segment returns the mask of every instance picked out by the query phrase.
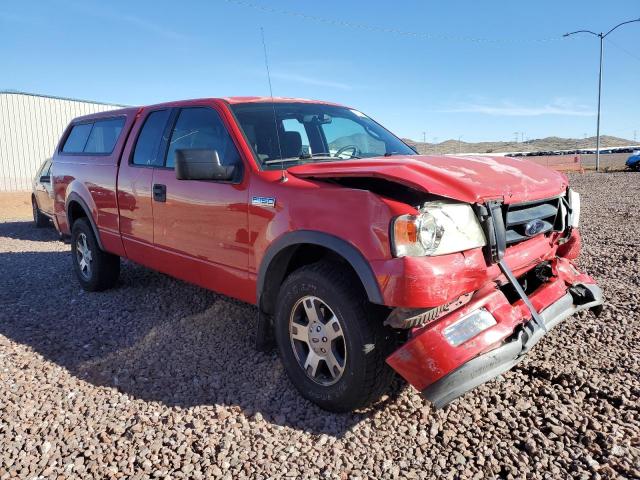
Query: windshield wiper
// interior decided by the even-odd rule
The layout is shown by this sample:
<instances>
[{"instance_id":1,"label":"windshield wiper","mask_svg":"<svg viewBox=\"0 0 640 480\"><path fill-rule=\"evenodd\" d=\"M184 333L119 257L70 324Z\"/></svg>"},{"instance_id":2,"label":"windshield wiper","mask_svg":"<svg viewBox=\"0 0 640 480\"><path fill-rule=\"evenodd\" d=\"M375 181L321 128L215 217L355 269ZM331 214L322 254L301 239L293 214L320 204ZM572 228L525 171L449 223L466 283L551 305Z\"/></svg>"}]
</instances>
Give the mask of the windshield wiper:
<instances>
[{"instance_id":1,"label":"windshield wiper","mask_svg":"<svg viewBox=\"0 0 640 480\"><path fill-rule=\"evenodd\" d=\"M281 163L296 162L302 159L302 157L287 157L289 158L265 160L261 163L266 164L268 164L266 165Z\"/></svg>"},{"instance_id":2,"label":"windshield wiper","mask_svg":"<svg viewBox=\"0 0 640 480\"><path fill-rule=\"evenodd\" d=\"M310 155L308 154L303 154L300 158L302 159L306 159L318 157L331 158L329 159L341 160L360 159L363 157L357 156L351 156L347 158L337 157L328 152L317 152L319 153L314 153Z\"/></svg>"},{"instance_id":3,"label":"windshield wiper","mask_svg":"<svg viewBox=\"0 0 640 480\"><path fill-rule=\"evenodd\" d=\"M314 158L324 158L336 160L341 160L360 159L363 157L356 156L352 156L348 158L342 158L333 156L330 152L315 152L317 153L308 154L304 153L298 157L289 157L282 159L276 159L266 160L261 163L268 165L274 164L294 162L302 160L308 160Z\"/></svg>"},{"instance_id":4,"label":"windshield wiper","mask_svg":"<svg viewBox=\"0 0 640 480\"><path fill-rule=\"evenodd\" d=\"M308 159L316 157L324 157L324 156L333 158L330 152L316 152L309 154L310 153L305 153L301 154L299 158L302 159Z\"/></svg>"}]
</instances>

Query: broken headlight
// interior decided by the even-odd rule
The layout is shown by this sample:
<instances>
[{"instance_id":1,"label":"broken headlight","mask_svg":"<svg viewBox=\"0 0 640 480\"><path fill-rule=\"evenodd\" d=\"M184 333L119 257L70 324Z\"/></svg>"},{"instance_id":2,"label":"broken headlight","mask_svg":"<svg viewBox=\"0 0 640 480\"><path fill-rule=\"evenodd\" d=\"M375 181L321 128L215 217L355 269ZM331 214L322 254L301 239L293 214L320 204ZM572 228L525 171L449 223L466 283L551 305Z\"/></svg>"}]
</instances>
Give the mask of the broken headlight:
<instances>
[{"instance_id":1,"label":"broken headlight","mask_svg":"<svg viewBox=\"0 0 640 480\"><path fill-rule=\"evenodd\" d=\"M394 256L398 257L411 256L434 256L457 252L484 246L486 241L483 231L475 214L470 205L461 203L429 202L422 207L416 215L403 215L398 217L393 221L392 230L392 248Z\"/></svg>"}]
</instances>

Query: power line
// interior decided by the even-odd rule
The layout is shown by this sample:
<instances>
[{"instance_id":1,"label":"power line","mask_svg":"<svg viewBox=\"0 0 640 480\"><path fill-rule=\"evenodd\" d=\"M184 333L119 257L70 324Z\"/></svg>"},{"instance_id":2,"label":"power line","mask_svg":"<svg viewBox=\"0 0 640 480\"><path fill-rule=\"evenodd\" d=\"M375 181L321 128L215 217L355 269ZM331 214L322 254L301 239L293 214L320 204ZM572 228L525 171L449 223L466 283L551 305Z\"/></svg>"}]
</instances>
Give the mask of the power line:
<instances>
[{"instance_id":1,"label":"power line","mask_svg":"<svg viewBox=\"0 0 640 480\"><path fill-rule=\"evenodd\" d=\"M368 24L358 23L307 14L288 10L278 9L242 0L222 0L227 3L248 8L255 10L273 14L283 15L335 26L361 30L429 40L436 40L493 44L509 44L542 43L560 40L561 36L534 39L516 38L508 39L458 36L446 35L435 33L411 31L385 27Z\"/></svg>"},{"instance_id":2,"label":"power line","mask_svg":"<svg viewBox=\"0 0 640 480\"><path fill-rule=\"evenodd\" d=\"M613 45L628 55L637 60L640 61L640 56L637 55L631 52L627 49L625 48L613 41L609 38L608 37L606 41Z\"/></svg>"}]
</instances>

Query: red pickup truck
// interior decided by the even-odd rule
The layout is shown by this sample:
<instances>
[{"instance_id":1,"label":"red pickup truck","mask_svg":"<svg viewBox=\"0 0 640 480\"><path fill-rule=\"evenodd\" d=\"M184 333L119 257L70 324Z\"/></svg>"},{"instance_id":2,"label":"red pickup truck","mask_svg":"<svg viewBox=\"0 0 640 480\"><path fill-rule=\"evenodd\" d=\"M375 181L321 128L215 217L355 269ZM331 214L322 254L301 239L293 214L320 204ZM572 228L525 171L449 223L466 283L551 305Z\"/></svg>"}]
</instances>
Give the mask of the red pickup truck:
<instances>
[{"instance_id":1,"label":"red pickup truck","mask_svg":"<svg viewBox=\"0 0 640 480\"><path fill-rule=\"evenodd\" d=\"M522 159L478 156L419 156L413 149L360 111L331 103L295 99L244 97L182 101L100 113L75 119L63 134L53 158L54 222L61 235L70 240L75 273L82 288L94 292L116 285L122 258L258 306L257 347L277 346L290 380L306 398L331 411L347 411L367 405L383 394L396 371L439 408L462 394L513 367L548 330L577 311L587 309L600 313L603 300L599 286L571 263L579 253L580 196L569 188L566 176Z\"/></svg>"}]
</instances>

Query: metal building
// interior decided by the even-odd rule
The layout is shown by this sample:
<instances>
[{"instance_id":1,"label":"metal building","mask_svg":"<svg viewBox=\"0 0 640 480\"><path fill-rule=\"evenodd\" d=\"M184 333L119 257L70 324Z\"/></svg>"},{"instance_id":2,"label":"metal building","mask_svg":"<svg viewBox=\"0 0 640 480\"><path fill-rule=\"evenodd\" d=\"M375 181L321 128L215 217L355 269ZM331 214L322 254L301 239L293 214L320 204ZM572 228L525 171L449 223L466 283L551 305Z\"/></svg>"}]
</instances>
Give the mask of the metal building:
<instances>
[{"instance_id":1,"label":"metal building","mask_svg":"<svg viewBox=\"0 0 640 480\"><path fill-rule=\"evenodd\" d=\"M122 108L122 106L97 102L11 91L0 91L0 191L12 191L29 190L37 168L44 160L51 157L59 139L65 128L73 118L91 113Z\"/></svg>"}]
</instances>

